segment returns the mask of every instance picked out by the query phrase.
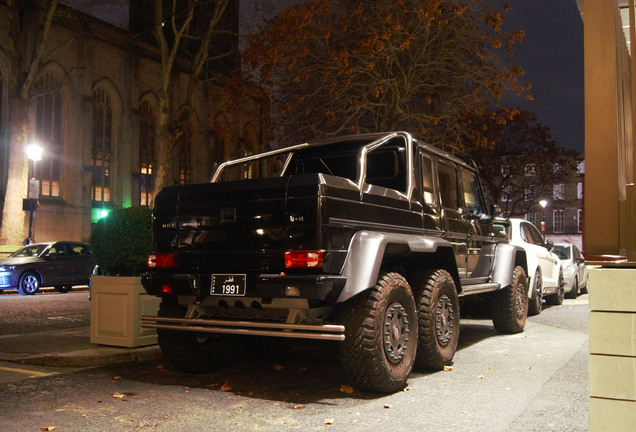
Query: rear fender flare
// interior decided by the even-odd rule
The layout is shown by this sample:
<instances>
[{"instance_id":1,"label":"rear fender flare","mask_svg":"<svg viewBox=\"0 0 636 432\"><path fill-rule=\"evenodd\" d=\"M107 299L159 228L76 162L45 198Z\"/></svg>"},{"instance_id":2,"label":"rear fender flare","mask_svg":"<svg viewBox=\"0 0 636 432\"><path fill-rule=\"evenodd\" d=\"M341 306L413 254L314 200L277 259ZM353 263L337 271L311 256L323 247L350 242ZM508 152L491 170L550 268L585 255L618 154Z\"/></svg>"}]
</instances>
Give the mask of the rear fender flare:
<instances>
[{"instance_id":1,"label":"rear fender flare","mask_svg":"<svg viewBox=\"0 0 636 432\"><path fill-rule=\"evenodd\" d=\"M367 231L359 231L352 237L341 275L346 276L346 282L337 302L343 302L375 285L379 276L385 252L386 246L390 244L403 244L408 246L411 252L435 254L441 248L448 248L452 252L452 246L447 240L430 236L381 232Z\"/></svg>"},{"instance_id":2,"label":"rear fender flare","mask_svg":"<svg viewBox=\"0 0 636 432\"><path fill-rule=\"evenodd\" d=\"M492 281L498 283L501 288L506 288L512 285L515 266L521 266L528 277L532 277L528 273L528 268L526 254L525 250L523 248L506 243L499 243L496 250L492 274Z\"/></svg>"}]
</instances>

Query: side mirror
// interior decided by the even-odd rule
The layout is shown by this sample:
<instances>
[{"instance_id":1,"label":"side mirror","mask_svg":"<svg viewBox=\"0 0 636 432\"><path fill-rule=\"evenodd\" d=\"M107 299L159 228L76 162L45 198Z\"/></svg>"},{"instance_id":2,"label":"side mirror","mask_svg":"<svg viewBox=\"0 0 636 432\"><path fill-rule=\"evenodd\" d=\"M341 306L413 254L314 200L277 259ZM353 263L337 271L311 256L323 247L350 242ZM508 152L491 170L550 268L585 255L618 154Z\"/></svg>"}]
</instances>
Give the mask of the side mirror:
<instances>
[{"instance_id":1,"label":"side mirror","mask_svg":"<svg viewBox=\"0 0 636 432\"><path fill-rule=\"evenodd\" d=\"M577 261L579 265L584 264L585 264L586 261L585 258L581 257L577 259Z\"/></svg>"},{"instance_id":2,"label":"side mirror","mask_svg":"<svg viewBox=\"0 0 636 432\"><path fill-rule=\"evenodd\" d=\"M551 240L546 240L545 245L544 245L547 250L550 251L553 249L554 245L553 241Z\"/></svg>"}]
</instances>

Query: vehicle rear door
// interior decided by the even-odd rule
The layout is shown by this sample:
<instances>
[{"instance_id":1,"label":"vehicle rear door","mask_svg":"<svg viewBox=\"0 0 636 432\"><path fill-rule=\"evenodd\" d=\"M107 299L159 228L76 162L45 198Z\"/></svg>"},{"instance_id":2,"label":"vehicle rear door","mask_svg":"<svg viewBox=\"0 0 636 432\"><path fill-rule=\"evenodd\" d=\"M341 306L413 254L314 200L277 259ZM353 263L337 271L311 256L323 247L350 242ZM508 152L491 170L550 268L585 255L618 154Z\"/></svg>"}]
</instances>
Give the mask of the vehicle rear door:
<instances>
[{"instance_id":1,"label":"vehicle rear door","mask_svg":"<svg viewBox=\"0 0 636 432\"><path fill-rule=\"evenodd\" d=\"M462 217L462 211L460 203L459 186L459 172L458 167L455 163L437 158L437 174L440 198L443 238L447 239L453 246L456 262L460 278L466 278L468 271L468 235L470 231L471 224Z\"/></svg>"},{"instance_id":2,"label":"vehicle rear door","mask_svg":"<svg viewBox=\"0 0 636 432\"><path fill-rule=\"evenodd\" d=\"M494 264L494 248L495 242L494 229L490 219L484 217L487 213L485 200L478 177L476 172L465 167L461 168L461 215L466 227L468 236L467 241L467 257L466 264L467 276L473 279L488 277Z\"/></svg>"},{"instance_id":3,"label":"vehicle rear door","mask_svg":"<svg viewBox=\"0 0 636 432\"><path fill-rule=\"evenodd\" d=\"M94 259L89 249L86 245L79 243L69 243L67 249L69 254L68 258L69 266L72 272L72 283L75 285L80 285L87 284L92 273L95 265Z\"/></svg>"}]
</instances>

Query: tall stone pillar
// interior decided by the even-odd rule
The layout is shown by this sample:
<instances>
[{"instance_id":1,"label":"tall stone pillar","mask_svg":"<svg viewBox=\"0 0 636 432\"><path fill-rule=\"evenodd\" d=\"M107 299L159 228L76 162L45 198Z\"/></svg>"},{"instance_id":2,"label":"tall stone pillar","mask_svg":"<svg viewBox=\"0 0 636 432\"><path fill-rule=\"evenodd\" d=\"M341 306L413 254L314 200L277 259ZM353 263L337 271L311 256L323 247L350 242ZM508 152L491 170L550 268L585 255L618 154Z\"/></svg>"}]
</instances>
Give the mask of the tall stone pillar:
<instances>
[{"instance_id":1,"label":"tall stone pillar","mask_svg":"<svg viewBox=\"0 0 636 432\"><path fill-rule=\"evenodd\" d=\"M605 254L617 254L619 250L619 171L618 144L619 120L618 95L620 91L617 60L617 30L622 28L618 22L618 7L614 1L585 0L583 10L584 31L585 105L585 159L584 248L588 254L596 255Z\"/></svg>"}]
</instances>

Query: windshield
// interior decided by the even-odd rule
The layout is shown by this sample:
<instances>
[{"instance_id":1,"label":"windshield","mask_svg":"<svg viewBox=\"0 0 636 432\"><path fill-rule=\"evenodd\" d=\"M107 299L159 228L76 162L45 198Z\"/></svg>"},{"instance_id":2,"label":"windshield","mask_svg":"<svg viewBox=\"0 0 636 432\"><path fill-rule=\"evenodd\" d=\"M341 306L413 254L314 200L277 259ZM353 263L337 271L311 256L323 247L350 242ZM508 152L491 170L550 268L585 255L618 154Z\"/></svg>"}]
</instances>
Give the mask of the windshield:
<instances>
[{"instance_id":1,"label":"windshield","mask_svg":"<svg viewBox=\"0 0 636 432\"><path fill-rule=\"evenodd\" d=\"M38 256L45 250L48 245L46 244L40 244L36 245L30 245L22 248L11 254L10 257L19 257Z\"/></svg>"},{"instance_id":2,"label":"windshield","mask_svg":"<svg viewBox=\"0 0 636 432\"><path fill-rule=\"evenodd\" d=\"M552 251L561 259L569 259L571 258L570 249L568 246L555 245Z\"/></svg>"}]
</instances>

